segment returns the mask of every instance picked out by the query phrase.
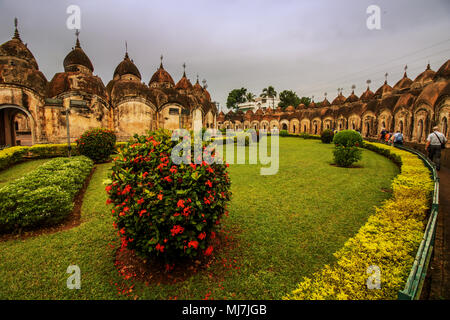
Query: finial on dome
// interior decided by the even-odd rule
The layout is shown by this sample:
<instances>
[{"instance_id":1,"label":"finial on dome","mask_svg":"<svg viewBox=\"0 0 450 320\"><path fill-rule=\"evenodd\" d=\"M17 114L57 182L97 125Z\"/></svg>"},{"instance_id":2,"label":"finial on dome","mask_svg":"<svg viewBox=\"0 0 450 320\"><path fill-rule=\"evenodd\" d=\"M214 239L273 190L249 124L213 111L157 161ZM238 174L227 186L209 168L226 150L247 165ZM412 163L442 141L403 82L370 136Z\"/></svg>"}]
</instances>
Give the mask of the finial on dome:
<instances>
[{"instance_id":1,"label":"finial on dome","mask_svg":"<svg viewBox=\"0 0 450 320\"><path fill-rule=\"evenodd\" d=\"M385 76L385 84L387 84L387 80L388 74L386 71Z\"/></svg>"},{"instance_id":2,"label":"finial on dome","mask_svg":"<svg viewBox=\"0 0 450 320\"><path fill-rule=\"evenodd\" d=\"M352 94L354 94L354 90L356 87L357 86L353 84L351 88L352 88Z\"/></svg>"},{"instance_id":3,"label":"finial on dome","mask_svg":"<svg viewBox=\"0 0 450 320\"><path fill-rule=\"evenodd\" d=\"M367 90L370 90L369 86L370 86L371 81L369 78L366 82L367 86Z\"/></svg>"},{"instance_id":4,"label":"finial on dome","mask_svg":"<svg viewBox=\"0 0 450 320\"><path fill-rule=\"evenodd\" d=\"M77 39L76 40L76 46L74 47L79 48L81 47L80 45L79 36L80 32L79 29L76 29L75 34Z\"/></svg>"},{"instance_id":5,"label":"finial on dome","mask_svg":"<svg viewBox=\"0 0 450 320\"><path fill-rule=\"evenodd\" d=\"M325 98L325 100L327 96L327 92L324 93Z\"/></svg>"},{"instance_id":6,"label":"finial on dome","mask_svg":"<svg viewBox=\"0 0 450 320\"><path fill-rule=\"evenodd\" d=\"M161 63L160 61L160 69L163 69L163 56L161 53L160 59Z\"/></svg>"},{"instance_id":7,"label":"finial on dome","mask_svg":"<svg viewBox=\"0 0 450 320\"><path fill-rule=\"evenodd\" d=\"M197 73L196 78L197 76L197 81L195 82L199 83L199 75Z\"/></svg>"},{"instance_id":8,"label":"finial on dome","mask_svg":"<svg viewBox=\"0 0 450 320\"><path fill-rule=\"evenodd\" d=\"M404 78L408 77L407 76L407 73L406 72L408 68L407 65L405 65L404 70L405 70L404 74Z\"/></svg>"},{"instance_id":9,"label":"finial on dome","mask_svg":"<svg viewBox=\"0 0 450 320\"><path fill-rule=\"evenodd\" d=\"M183 65L183 77L186 77L185 68L186 70L186 63L183 63L182 67Z\"/></svg>"},{"instance_id":10,"label":"finial on dome","mask_svg":"<svg viewBox=\"0 0 450 320\"><path fill-rule=\"evenodd\" d=\"M429 60L427 66L427 70L430 70L431 69Z\"/></svg>"},{"instance_id":11,"label":"finial on dome","mask_svg":"<svg viewBox=\"0 0 450 320\"><path fill-rule=\"evenodd\" d=\"M13 39L17 39L17 40L21 41L20 35L18 29L18 20L16 17L14 20L15 30L14 34Z\"/></svg>"},{"instance_id":12,"label":"finial on dome","mask_svg":"<svg viewBox=\"0 0 450 320\"><path fill-rule=\"evenodd\" d=\"M128 53L127 42L126 40L125 43L125 48L126 50L125 55L125 59L129 59Z\"/></svg>"}]
</instances>

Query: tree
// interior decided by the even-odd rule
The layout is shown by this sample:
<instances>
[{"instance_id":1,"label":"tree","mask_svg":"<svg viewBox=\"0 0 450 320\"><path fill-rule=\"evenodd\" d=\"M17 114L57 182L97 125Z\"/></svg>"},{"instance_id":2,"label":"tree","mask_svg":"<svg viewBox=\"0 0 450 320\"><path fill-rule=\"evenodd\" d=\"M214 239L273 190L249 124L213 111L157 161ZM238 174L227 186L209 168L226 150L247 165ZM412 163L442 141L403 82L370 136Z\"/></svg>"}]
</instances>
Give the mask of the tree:
<instances>
[{"instance_id":1,"label":"tree","mask_svg":"<svg viewBox=\"0 0 450 320\"><path fill-rule=\"evenodd\" d=\"M307 97L301 97L300 99L300 103L298 104L304 104L307 108L311 102L311 98Z\"/></svg>"},{"instance_id":2,"label":"tree","mask_svg":"<svg viewBox=\"0 0 450 320\"><path fill-rule=\"evenodd\" d=\"M273 86L268 86L268 87L263 89L261 94L260 97L267 98L272 98L273 104L273 108L274 106L274 99L277 95L277 93L274 88Z\"/></svg>"},{"instance_id":3,"label":"tree","mask_svg":"<svg viewBox=\"0 0 450 320\"><path fill-rule=\"evenodd\" d=\"M232 109L236 109L238 108L238 104L246 102L246 96L247 90L246 88L242 88L240 89L235 89L230 92L227 99L227 108Z\"/></svg>"},{"instance_id":4,"label":"tree","mask_svg":"<svg viewBox=\"0 0 450 320\"><path fill-rule=\"evenodd\" d=\"M281 102L277 105L283 109L283 110L289 106L293 106L296 107L301 103L301 99L298 97L296 93L290 90L285 90L280 93L279 97Z\"/></svg>"},{"instance_id":5,"label":"tree","mask_svg":"<svg viewBox=\"0 0 450 320\"><path fill-rule=\"evenodd\" d=\"M256 101L254 100L255 96L253 93L249 92L246 94L246 100L247 102L251 102Z\"/></svg>"}]
</instances>

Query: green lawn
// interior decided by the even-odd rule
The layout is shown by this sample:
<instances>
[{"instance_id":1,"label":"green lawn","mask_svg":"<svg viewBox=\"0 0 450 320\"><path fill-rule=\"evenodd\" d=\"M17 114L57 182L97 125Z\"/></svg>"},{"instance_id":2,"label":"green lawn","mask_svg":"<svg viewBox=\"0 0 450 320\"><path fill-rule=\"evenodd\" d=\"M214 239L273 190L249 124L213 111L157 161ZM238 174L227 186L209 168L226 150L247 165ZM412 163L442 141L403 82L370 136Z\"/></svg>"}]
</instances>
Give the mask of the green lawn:
<instances>
[{"instance_id":1,"label":"green lawn","mask_svg":"<svg viewBox=\"0 0 450 320\"><path fill-rule=\"evenodd\" d=\"M116 285L130 287L133 282L124 280L119 275L114 265L114 249L109 246L116 239L102 181L106 176L111 164L98 165L84 198L81 225L70 230L29 239L0 242L0 299L112 299L129 298L152 299L203 299L208 292L213 299L278 299L293 290L301 279L334 260L333 253L343 246L344 242L356 233L374 211L374 206L379 204L391 194L382 190L389 189L391 180L399 171L395 165L380 155L364 150L360 168L340 168L330 165L332 157L332 145L325 145L316 140L305 140L298 138L281 138L280 143L280 168L277 175L263 176L259 174L260 165L230 165L233 197L230 206L230 216L222 221L225 232L233 236L215 256L216 260L210 268L197 273L184 281L173 284L144 283L136 282L129 297L119 294ZM81 270L81 290L70 290L66 288L67 266L77 264Z\"/></svg>"}]
</instances>

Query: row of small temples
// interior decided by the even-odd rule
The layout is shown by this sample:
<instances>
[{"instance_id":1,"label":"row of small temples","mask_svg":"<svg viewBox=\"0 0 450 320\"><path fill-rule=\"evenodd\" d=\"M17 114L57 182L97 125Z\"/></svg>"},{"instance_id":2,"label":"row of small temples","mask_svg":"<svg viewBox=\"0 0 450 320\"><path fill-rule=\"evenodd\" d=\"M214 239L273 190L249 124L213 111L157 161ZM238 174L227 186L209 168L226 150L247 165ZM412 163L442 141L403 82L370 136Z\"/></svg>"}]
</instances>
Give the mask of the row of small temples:
<instances>
[{"instance_id":1,"label":"row of small temples","mask_svg":"<svg viewBox=\"0 0 450 320\"><path fill-rule=\"evenodd\" d=\"M105 127L115 131L119 140L125 140L137 133L142 135L148 130L160 128L170 129L199 127L216 128L217 107L212 101L205 84L201 86L198 80L193 86L185 72L176 85L170 74L164 69L161 55L161 64L146 85L142 80L140 72L127 52L114 71L112 80L105 86L101 78L93 73L94 67L81 46L78 31L75 45L63 60L64 72L57 73L49 82L40 70L33 55L21 38L17 28L17 19L13 38L0 46L0 146L17 144L17 134L27 127L30 135L30 144L41 143L59 143L67 141L67 123L66 110L69 110L69 120L70 134L72 141L80 136L85 130L96 127Z\"/></svg>"},{"instance_id":2,"label":"row of small temples","mask_svg":"<svg viewBox=\"0 0 450 320\"><path fill-rule=\"evenodd\" d=\"M228 129L240 129L271 130L275 128L279 130L286 130L293 134L300 133L319 134L326 129L338 130L350 129L357 130L365 137L377 137L383 128L391 132L398 130L403 133L406 142L424 143L435 124L449 138L448 122L450 115L450 60L448 60L436 71L432 70L429 63L424 71L413 80L407 77L406 69L403 77L392 88L387 81L373 93L369 88L359 97L353 92L346 98L340 91L336 98L330 103L326 98L320 103L311 102L308 106L301 104L295 107L290 106L283 110L279 107L274 110L269 107L265 110L259 109L255 112L251 110L224 113L220 112L217 118L218 127Z\"/></svg>"}]
</instances>

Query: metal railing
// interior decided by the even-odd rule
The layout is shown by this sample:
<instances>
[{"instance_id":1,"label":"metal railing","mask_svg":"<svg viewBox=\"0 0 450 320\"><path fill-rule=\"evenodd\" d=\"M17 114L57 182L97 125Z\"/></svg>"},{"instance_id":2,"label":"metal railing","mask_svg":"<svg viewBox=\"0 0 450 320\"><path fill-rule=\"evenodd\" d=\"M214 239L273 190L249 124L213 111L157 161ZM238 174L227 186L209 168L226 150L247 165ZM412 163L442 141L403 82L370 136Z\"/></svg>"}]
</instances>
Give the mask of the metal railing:
<instances>
[{"instance_id":1,"label":"metal railing","mask_svg":"<svg viewBox=\"0 0 450 320\"><path fill-rule=\"evenodd\" d=\"M423 154L417 150L402 146L395 146L398 148L416 154L425 164L429 168L434 184L434 188L432 198L431 212L418 250L412 267L406 283L404 289L398 292L398 300L416 300L420 299L421 294L428 269L433 253L435 238L439 205L439 178L434 164Z\"/></svg>"}]
</instances>

